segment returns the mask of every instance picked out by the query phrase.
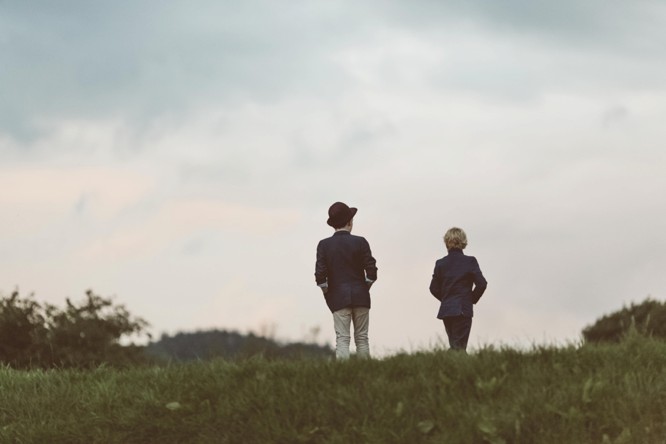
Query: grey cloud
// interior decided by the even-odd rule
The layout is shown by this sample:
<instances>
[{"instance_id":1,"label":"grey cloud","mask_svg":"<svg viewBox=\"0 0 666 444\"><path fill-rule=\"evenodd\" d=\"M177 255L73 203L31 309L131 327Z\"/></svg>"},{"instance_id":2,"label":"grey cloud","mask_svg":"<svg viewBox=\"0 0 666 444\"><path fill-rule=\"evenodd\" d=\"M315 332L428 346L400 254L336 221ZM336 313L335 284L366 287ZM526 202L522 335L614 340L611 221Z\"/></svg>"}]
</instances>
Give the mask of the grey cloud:
<instances>
[{"instance_id":1,"label":"grey cloud","mask_svg":"<svg viewBox=\"0 0 666 444\"><path fill-rule=\"evenodd\" d=\"M325 57L326 49L341 44L350 34L347 28L354 28L354 18L343 11L309 7L289 8L270 2L199 2L198 7L188 2L170 2L169 6L148 1L102 4L79 1L69 3L69 8L54 7L45 2L41 5L12 3L0 5L1 23L0 40L4 67L0 73L0 81L5 87L0 112L6 130L26 133L31 121L56 116L113 116L119 114L129 119L141 120L156 113L179 112L193 106L224 100L272 100L284 94L296 94L314 89L323 95L335 85L340 75Z\"/></svg>"},{"instance_id":2,"label":"grey cloud","mask_svg":"<svg viewBox=\"0 0 666 444\"><path fill-rule=\"evenodd\" d=\"M3 87L0 108L0 130L23 142L42 135L41 122L61 118L121 118L139 132L164 115L185 116L194 109L223 104L230 108L247 101L271 102L300 95L334 99L355 85L332 55L347 47L384 44L381 30L410 33L447 52L447 59L423 74L430 87L516 101L532 100L547 90L611 90L623 87L665 89L666 84L661 73L666 67L665 8L652 1L629 2L527 2L512 0L505 2L441 2L425 0L410 2L377 2L360 5L348 3L278 3L265 0L247 2L175 1L167 4L151 1L93 3L80 0L56 5L48 1L0 3L0 49L3 54L0 82ZM476 34L508 41L499 54L465 53L460 44ZM394 87L389 69L381 74L387 78L387 91ZM305 164L317 159L298 155ZM497 51L490 39L486 49ZM391 63L405 63L399 57Z\"/></svg>"},{"instance_id":3,"label":"grey cloud","mask_svg":"<svg viewBox=\"0 0 666 444\"><path fill-rule=\"evenodd\" d=\"M499 2L477 1L443 2L431 0L417 0L413 2L393 1L383 12L383 17L394 27L418 36L440 48L444 60L426 75L433 88L476 94L491 99L517 101L534 100L545 92L574 90L579 93L607 92L611 90L626 89L641 90L666 89L666 82L661 74L666 68L666 34L663 30L666 22L666 7L658 2L648 1L625 2L596 0L581 2L570 0L559 2L531 2L512 0ZM467 42L475 40L483 43L470 47Z\"/></svg>"},{"instance_id":4,"label":"grey cloud","mask_svg":"<svg viewBox=\"0 0 666 444\"><path fill-rule=\"evenodd\" d=\"M203 163L198 163L190 161L184 161L179 164L177 169L180 180L184 184L209 184L245 185L248 183L247 166L240 165L237 163L231 164L227 162L223 164Z\"/></svg>"},{"instance_id":5,"label":"grey cloud","mask_svg":"<svg viewBox=\"0 0 666 444\"><path fill-rule=\"evenodd\" d=\"M199 233L196 237L193 237L185 242L180 248L180 253L185 256L194 256L199 255L209 248L212 242L210 238L205 236Z\"/></svg>"},{"instance_id":6,"label":"grey cloud","mask_svg":"<svg viewBox=\"0 0 666 444\"><path fill-rule=\"evenodd\" d=\"M666 18L666 7L661 3L648 0L639 0L634 2L595 0L583 2L568 0L556 2L534 2L519 0L492 2L478 0L447 2L432 0L417 0L413 2L392 2L393 19L395 23L445 28L453 25L491 29L502 34L528 36L538 40L580 49L590 47L597 51L604 48L613 53L619 49L631 52L637 51L663 54L666 41L663 31L663 23Z\"/></svg>"},{"instance_id":7,"label":"grey cloud","mask_svg":"<svg viewBox=\"0 0 666 444\"><path fill-rule=\"evenodd\" d=\"M506 59L501 60L485 59L481 56L441 66L429 76L430 84L435 88L468 92L497 100L514 101L521 102L535 100L543 90L544 82L544 76L538 73L533 67L508 63Z\"/></svg>"},{"instance_id":8,"label":"grey cloud","mask_svg":"<svg viewBox=\"0 0 666 444\"><path fill-rule=\"evenodd\" d=\"M602 119L602 123L605 128L609 128L615 126L623 121L627 118L629 114L629 110L624 106L619 105L610 108L606 110L603 114Z\"/></svg>"},{"instance_id":9,"label":"grey cloud","mask_svg":"<svg viewBox=\"0 0 666 444\"><path fill-rule=\"evenodd\" d=\"M77 202L74 206L74 210L75 214L79 215L84 214L87 210L89 206L89 196L82 194Z\"/></svg>"},{"instance_id":10,"label":"grey cloud","mask_svg":"<svg viewBox=\"0 0 666 444\"><path fill-rule=\"evenodd\" d=\"M266 176L271 182L281 184L277 189L266 190L266 194L274 199L279 199L281 194L290 194L311 205L320 205L322 197L327 196L325 200L341 200L334 195L342 190L355 189L354 193L358 192L359 187L365 188L374 187L373 180L368 175L368 171L383 168L396 157L390 140L397 130L387 123L361 122L341 131L332 143L325 149L316 148L316 141L309 138L296 140L289 155L289 164L284 168L274 168L267 172Z\"/></svg>"}]
</instances>

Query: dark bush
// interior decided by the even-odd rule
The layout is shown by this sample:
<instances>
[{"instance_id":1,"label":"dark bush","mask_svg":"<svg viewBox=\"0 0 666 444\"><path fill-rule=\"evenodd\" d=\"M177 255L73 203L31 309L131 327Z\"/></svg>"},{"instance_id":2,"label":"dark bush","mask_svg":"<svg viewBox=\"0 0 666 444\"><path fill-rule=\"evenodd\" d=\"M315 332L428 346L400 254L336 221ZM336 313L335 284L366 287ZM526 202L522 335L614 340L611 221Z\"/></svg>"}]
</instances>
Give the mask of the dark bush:
<instances>
[{"instance_id":1,"label":"dark bush","mask_svg":"<svg viewBox=\"0 0 666 444\"><path fill-rule=\"evenodd\" d=\"M17 290L8 297L0 297L0 362L19 368L39 367L43 368L64 367L91 368L102 364L117 365L135 364L145 361L143 347L121 344L119 339L134 334L143 334L148 325L147 321L132 316L123 305L113 305L111 300L99 296L88 290L84 301L77 305L67 299L65 309L61 309L49 304L41 305L31 297L21 298Z\"/></svg>"},{"instance_id":2,"label":"dark bush","mask_svg":"<svg viewBox=\"0 0 666 444\"><path fill-rule=\"evenodd\" d=\"M630 330L635 330L637 333L659 339L666 339L666 302L661 302L649 298L640 304L633 304L618 311L604 316L596 321L594 324L585 328L582 333L586 342L598 343L599 342L618 342L629 333Z\"/></svg>"},{"instance_id":3,"label":"dark bush","mask_svg":"<svg viewBox=\"0 0 666 444\"><path fill-rule=\"evenodd\" d=\"M48 341L49 335L43 307L31 298L20 299L19 294L17 290L8 297L0 297L0 362L7 363L15 367L29 367L34 363L38 364L48 359L49 353Z\"/></svg>"}]
</instances>

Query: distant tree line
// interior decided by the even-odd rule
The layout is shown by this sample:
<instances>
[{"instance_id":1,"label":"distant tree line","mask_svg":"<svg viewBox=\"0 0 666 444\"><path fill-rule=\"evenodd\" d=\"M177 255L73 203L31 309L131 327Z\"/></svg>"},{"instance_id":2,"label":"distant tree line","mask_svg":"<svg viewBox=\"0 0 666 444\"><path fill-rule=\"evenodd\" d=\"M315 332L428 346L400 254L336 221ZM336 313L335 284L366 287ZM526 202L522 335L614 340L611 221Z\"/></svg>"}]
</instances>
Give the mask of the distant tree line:
<instances>
[{"instance_id":1,"label":"distant tree line","mask_svg":"<svg viewBox=\"0 0 666 444\"><path fill-rule=\"evenodd\" d=\"M658 339L666 340L666 302L662 302L649 298L637 305L633 303L628 307L624 307L620 310L604 316L599 319L592 325L585 328L582 333L586 342L593 343L610 343L619 342L631 332L636 333Z\"/></svg>"},{"instance_id":2,"label":"distant tree line","mask_svg":"<svg viewBox=\"0 0 666 444\"><path fill-rule=\"evenodd\" d=\"M145 350L153 359L181 361L206 360L215 358L234 359L241 359L259 355L265 358L326 358L334 356L333 350L328 346L301 342L281 344L273 339L254 335L250 333L246 335L233 331L219 330L209 330L185 333L178 333L172 336L162 335L159 341L150 343Z\"/></svg>"},{"instance_id":3,"label":"distant tree line","mask_svg":"<svg viewBox=\"0 0 666 444\"><path fill-rule=\"evenodd\" d=\"M67 299L65 308L35 301L34 296L20 297L18 290L5 297L0 294L0 363L16 368L90 368L102 365L123 366L212 359L242 359L259 355L269 359L280 358L329 358L333 356L333 349L310 342L281 343L271 338L223 330L213 330L163 335L160 339L145 346L121 343L122 338L136 335L151 338L146 329L150 326L143 318L132 316L123 305L116 305L110 299L102 297L89 290L81 302L75 303ZM584 340L589 343L620 342L630 331L666 341L666 303L649 298L640 304L634 304L602 317L582 331Z\"/></svg>"},{"instance_id":4,"label":"distant tree line","mask_svg":"<svg viewBox=\"0 0 666 444\"><path fill-rule=\"evenodd\" d=\"M93 368L100 365L127 366L150 364L157 365L174 361L186 361L218 358L229 359L241 359L259 355L268 358L290 358L303 357L324 358L333 356L333 351L327 346L300 342L283 344L272 339L251 334L245 335L231 331L218 330L178 333L174 336L162 335L159 341L151 342L147 345L122 344L120 340L129 337L152 338L147 332L148 322L141 318L131 315L124 305L114 304L111 299L102 297L88 289L82 302L75 303L66 298L66 305L63 309L47 303L40 303L31 295L23 297L16 290L8 296L0 295L0 363L15 368Z\"/></svg>"}]
</instances>

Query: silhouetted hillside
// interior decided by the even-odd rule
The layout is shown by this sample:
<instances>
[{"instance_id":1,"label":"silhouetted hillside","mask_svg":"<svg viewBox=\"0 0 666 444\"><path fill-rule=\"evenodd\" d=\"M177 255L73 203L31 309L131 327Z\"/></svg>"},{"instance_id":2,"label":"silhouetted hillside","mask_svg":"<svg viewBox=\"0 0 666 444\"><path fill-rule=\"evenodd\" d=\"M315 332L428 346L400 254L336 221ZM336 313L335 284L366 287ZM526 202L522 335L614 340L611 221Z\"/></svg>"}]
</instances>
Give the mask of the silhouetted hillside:
<instances>
[{"instance_id":1,"label":"silhouetted hillside","mask_svg":"<svg viewBox=\"0 0 666 444\"><path fill-rule=\"evenodd\" d=\"M299 357L328 358L334 355L330 347L307 343L295 343L281 344L271 339L257 336L253 334L244 335L238 332L221 330L210 330L185 333L178 333L174 336L162 335L159 341L150 343L146 348L146 352L150 355L161 359L181 361L202 360L217 358L233 359L261 355L267 358L294 358Z\"/></svg>"}]
</instances>

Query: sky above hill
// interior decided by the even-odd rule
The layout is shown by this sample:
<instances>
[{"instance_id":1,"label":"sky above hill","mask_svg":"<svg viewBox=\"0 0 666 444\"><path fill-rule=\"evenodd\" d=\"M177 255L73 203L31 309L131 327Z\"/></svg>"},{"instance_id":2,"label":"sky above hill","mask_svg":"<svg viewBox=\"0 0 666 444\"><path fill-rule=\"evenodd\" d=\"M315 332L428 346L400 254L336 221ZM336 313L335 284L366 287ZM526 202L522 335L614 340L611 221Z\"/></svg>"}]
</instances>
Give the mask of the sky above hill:
<instances>
[{"instance_id":1,"label":"sky above hill","mask_svg":"<svg viewBox=\"0 0 666 444\"><path fill-rule=\"evenodd\" d=\"M445 254L442 237L450 226L461 226L469 236L468 254L476 256L490 285L476 312L470 343L521 345L576 341L582 329L603 314L648 297L666 299L666 148L666 3L658 1L444 2L428 1L200 1L64 2L0 0L0 291L5 295L17 287L43 301L64 305L65 297L80 299L89 287L150 321L154 334L210 328L273 333L280 339L299 340L316 335L318 341L334 343L332 318L313 279L316 242L332 233L326 223L328 206L338 200L359 208L353 232L368 238L379 267L379 279L372 291L370 338L375 355L438 345L445 335L428 288L435 260Z\"/></svg>"}]
</instances>

